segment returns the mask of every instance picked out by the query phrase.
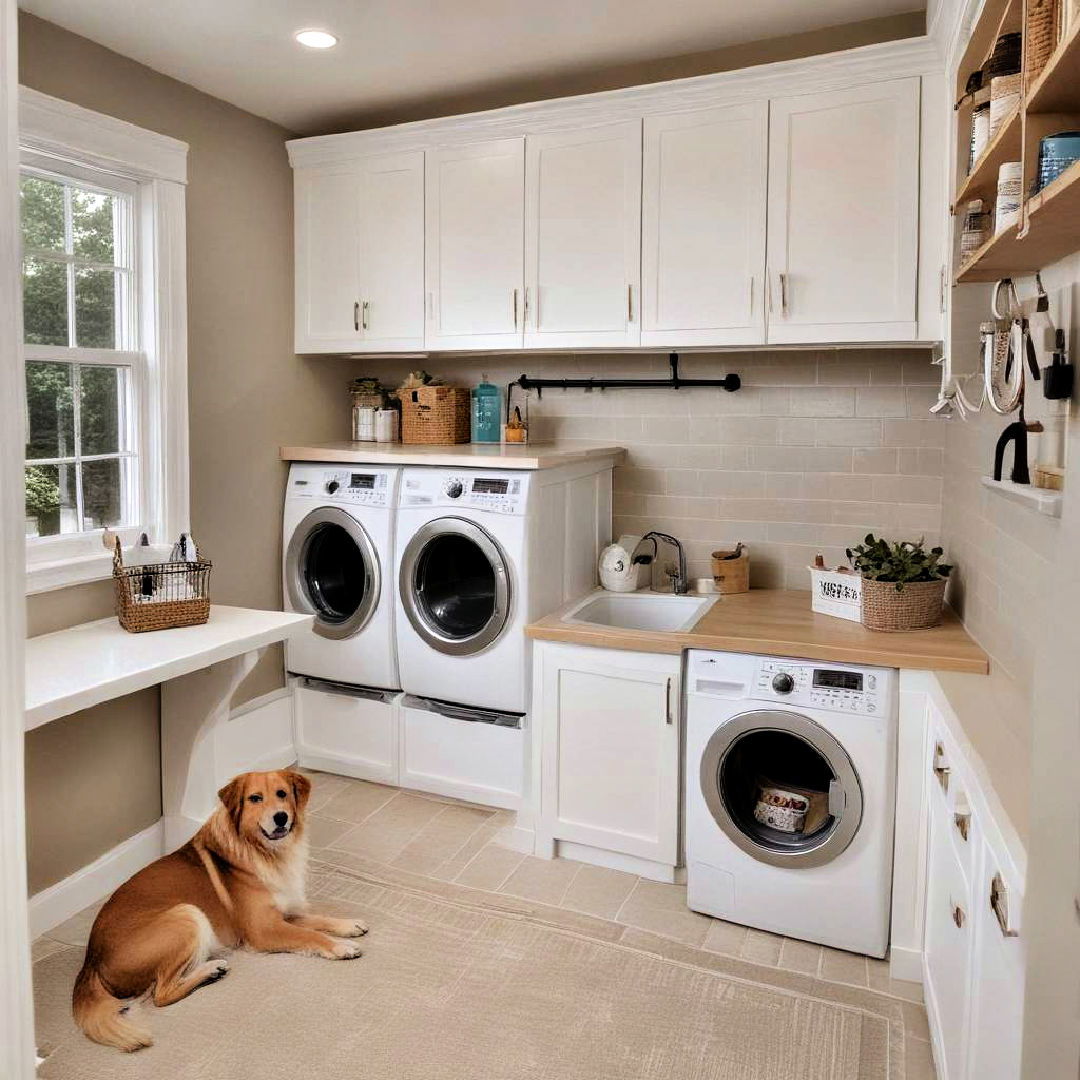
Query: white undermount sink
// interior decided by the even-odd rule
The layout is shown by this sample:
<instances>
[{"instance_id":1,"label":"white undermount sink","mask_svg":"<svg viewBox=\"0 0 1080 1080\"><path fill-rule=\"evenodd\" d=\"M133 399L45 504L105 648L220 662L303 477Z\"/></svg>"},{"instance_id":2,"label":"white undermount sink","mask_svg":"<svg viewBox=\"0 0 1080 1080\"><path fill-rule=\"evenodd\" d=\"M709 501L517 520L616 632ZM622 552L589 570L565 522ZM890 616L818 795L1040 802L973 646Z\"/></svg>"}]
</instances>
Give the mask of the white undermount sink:
<instances>
[{"instance_id":1,"label":"white undermount sink","mask_svg":"<svg viewBox=\"0 0 1080 1080\"><path fill-rule=\"evenodd\" d=\"M630 593L598 592L590 594L563 616L561 621L644 631L677 632L689 630L718 598L706 596L665 594L644 590Z\"/></svg>"}]
</instances>

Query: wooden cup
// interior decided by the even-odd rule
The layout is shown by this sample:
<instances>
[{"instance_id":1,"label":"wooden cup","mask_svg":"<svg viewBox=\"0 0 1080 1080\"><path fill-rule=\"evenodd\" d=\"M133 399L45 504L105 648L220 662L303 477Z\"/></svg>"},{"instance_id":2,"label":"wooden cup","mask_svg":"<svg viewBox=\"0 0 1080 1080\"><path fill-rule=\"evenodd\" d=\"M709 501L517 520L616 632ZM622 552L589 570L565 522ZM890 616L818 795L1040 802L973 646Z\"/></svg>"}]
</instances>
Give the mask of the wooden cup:
<instances>
[{"instance_id":1,"label":"wooden cup","mask_svg":"<svg viewBox=\"0 0 1080 1080\"><path fill-rule=\"evenodd\" d=\"M749 551L744 547L742 553L738 558L730 559L723 557L731 554L731 551L720 550L712 552L712 566L713 580L717 591L722 594L742 593L749 590Z\"/></svg>"}]
</instances>

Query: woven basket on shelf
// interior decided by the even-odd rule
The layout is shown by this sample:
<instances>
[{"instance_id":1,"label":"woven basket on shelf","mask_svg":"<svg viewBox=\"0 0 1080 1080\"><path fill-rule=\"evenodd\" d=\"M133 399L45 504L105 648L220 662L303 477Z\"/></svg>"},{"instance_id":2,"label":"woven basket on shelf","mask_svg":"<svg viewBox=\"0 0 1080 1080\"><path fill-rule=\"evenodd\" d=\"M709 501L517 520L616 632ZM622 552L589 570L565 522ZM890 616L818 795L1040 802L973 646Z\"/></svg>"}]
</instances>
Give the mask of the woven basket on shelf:
<instances>
[{"instance_id":1,"label":"woven basket on shelf","mask_svg":"<svg viewBox=\"0 0 1080 1080\"><path fill-rule=\"evenodd\" d=\"M397 392L401 402L401 434L403 444L424 444L428 445L468 443L470 439L470 394L467 388L443 386L424 386L412 389L402 389Z\"/></svg>"},{"instance_id":2,"label":"woven basket on shelf","mask_svg":"<svg viewBox=\"0 0 1080 1080\"><path fill-rule=\"evenodd\" d=\"M1039 76L1057 45L1060 7L1059 0L1028 0L1026 7L1026 21L1024 37L1025 59L1024 69L1026 86L1030 87Z\"/></svg>"},{"instance_id":3,"label":"woven basket on shelf","mask_svg":"<svg viewBox=\"0 0 1080 1080\"><path fill-rule=\"evenodd\" d=\"M117 539L114 555L113 572L116 595L116 610L120 624L125 630L135 633L203 624L208 621L210 611L209 580L212 562L201 558L194 562L167 562L125 567L120 544Z\"/></svg>"},{"instance_id":4,"label":"woven basket on shelf","mask_svg":"<svg viewBox=\"0 0 1080 1080\"><path fill-rule=\"evenodd\" d=\"M895 582L886 582L863 578L861 589L861 624L870 630L898 632L921 630L938 626L942 622L944 597L947 582L945 578L927 582L908 582L898 591Z\"/></svg>"}]
</instances>

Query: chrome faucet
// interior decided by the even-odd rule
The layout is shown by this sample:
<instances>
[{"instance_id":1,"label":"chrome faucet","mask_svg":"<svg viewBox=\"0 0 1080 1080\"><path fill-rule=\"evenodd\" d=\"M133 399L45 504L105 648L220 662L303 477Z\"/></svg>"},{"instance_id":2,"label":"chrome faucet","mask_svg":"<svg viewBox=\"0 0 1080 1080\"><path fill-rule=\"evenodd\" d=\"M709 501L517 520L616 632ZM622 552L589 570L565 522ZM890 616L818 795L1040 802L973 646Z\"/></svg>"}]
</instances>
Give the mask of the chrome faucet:
<instances>
[{"instance_id":1,"label":"chrome faucet","mask_svg":"<svg viewBox=\"0 0 1080 1080\"><path fill-rule=\"evenodd\" d=\"M664 542L675 549L678 558L677 569L668 566L664 567L664 572L670 581L672 593L685 595L689 590L685 554L682 544L679 540L668 534L657 531L650 531L644 535L636 546L632 555L632 564L650 564L659 557L659 542ZM640 554L640 550L647 541L651 541L653 546L652 555Z\"/></svg>"}]
</instances>

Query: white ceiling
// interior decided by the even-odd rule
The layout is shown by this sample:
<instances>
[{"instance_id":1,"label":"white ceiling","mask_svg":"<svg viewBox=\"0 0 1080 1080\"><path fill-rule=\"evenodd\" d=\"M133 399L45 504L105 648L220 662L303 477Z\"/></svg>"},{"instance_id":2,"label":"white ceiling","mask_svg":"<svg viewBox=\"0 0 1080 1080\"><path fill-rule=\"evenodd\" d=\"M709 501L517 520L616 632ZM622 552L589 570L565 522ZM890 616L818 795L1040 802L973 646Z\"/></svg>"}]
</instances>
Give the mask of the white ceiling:
<instances>
[{"instance_id":1,"label":"white ceiling","mask_svg":"<svg viewBox=\"0 0 1080 1080\"><path fill-rule=\"evenodd\" d=\"M678 56L906 12L920 6L920 0L595 0L177 0L22 0L21 7L133 59L300 133L328 130L350 118L390 111L405 104L474 93L488 87L551 79L595 68ZM309 27L328 29L341 38L338 47L325 51L307 50L292 41L294 31Z\"/></svg>"}]
</instances>

